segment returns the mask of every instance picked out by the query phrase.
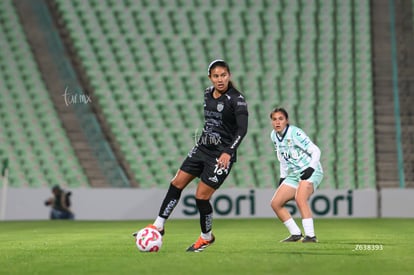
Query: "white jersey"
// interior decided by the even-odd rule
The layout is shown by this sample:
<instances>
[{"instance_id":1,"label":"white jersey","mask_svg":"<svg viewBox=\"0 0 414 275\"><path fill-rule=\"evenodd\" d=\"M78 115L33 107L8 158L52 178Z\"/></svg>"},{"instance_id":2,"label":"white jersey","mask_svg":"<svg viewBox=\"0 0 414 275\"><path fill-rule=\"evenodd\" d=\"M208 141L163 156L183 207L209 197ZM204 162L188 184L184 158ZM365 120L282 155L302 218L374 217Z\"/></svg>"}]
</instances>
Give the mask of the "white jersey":
<instances>
[{"instance_id":1,"label":"white jersey","mask_svg":"<svg viewBox=\"0 0 414 275\"><path fill-rule=\"evenodd\" d=\"M272 130L270 137L274 144L278 160L280 161L280 177L285 178L289 173L293 172L297 173L309 167L322 170L320 162L320 150L300 128L292 125L288 125L281 137L275 130Z\"/></svg>"}]
</instances>

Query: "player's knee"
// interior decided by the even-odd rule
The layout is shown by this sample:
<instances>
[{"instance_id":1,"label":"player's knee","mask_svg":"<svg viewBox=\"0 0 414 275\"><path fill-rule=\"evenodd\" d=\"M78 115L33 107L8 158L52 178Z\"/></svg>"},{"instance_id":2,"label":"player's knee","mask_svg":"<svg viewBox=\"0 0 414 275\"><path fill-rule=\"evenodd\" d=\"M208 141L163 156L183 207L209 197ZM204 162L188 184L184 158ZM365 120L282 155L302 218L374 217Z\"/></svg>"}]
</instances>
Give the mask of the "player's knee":
<instances>
[{"instance_id":1,"label":"player's knee","mask_svg":"<svg viewBox=\"0 0 414 275\"><path fill-rule=\"evenodd\" d=\"M210 199L212 195L212 193L210 192L205 191L201 190L197 190L195 196L196 199L201 200L210 200Z\"/></svg>"},{"instance_id":2,"label":"player's knee","mask_svg":"<svg viewBox=\"0 0 414 275\"><path fill-rule=\"evenodd\" d=\"M188 182L185 180L184 179L175 177L175 178L172 179L170 183L176 188L182 190L188 185Z\"/></svg>"},{"instance_id":3,"label":"player's knee","mask_svg":"<svg viewBox=\"0 0 414 275\"><path fill-rule=\"evenodd\" d=\"M178 170L176 174L172 179L170 183L177 188L182 190L183 189L194 179L194 176L185 172L181 170Z\"/></svg>"},{"instance_id":4,"label":"player's knee","mask_svg":"<svg viewBox=\"0 0 414 275\"><path fill-rule=\"evenodd\" d=\"M171 185L178 189L182 189L184 188L181 188L181 184L177 181L174 179L172 179L170 183Z\"/></svg>"},{"instance_id":5,"label":"player's knee","mask_svg":"<svg viewBox=\"0 0 414 275\"><path fill-rule=\"evenodd\" d=\"M303 209L301 208L306 207L308 202L307 203L307 198L302 196L298 196L300 197L296 197L295 200L296 203L299 209Z\"/></svg>"},{"instance_id":6,"label":"player's knee","mask_svg":"<svg viewBox=\"0 0 414 275\"><path fill-rule=\"evenodd\" d=\"M314 191L313 183L308 180L303 180L299 182L299 189L301 193L306 193L309 197Z\"/></svg>"},{"instance_id":7,"label":"player's knee","mask_svg":"<svg viewBox=\"0 0 414 275\"><path fill-rule=\"evenodd\" d=\"M275 211L277 211L283 208L283 203L281 201L277 200L273 199L275 200L271 200L270 204L272 209Z\"/></svg>"}]
</instances>

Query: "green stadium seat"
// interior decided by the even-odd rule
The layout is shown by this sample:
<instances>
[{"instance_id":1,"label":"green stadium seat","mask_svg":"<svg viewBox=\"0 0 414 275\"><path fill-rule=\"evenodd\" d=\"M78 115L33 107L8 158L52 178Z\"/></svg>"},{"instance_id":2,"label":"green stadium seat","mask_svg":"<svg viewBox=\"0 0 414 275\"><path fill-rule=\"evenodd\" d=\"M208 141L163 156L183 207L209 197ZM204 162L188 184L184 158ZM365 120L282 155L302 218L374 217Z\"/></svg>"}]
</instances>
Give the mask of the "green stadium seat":
<instances>
[{"instance_id":1,"label":"green stadium seat","mask_svg":"<svg viewBox=\"0 0 414 275\"><path fill-rule=\"evenodd\" d=\"M66 168L65 163L56 167L51 145L58 141L60 147L71 147L65 136L64 129L55 126L59 124L57 114L50 99L40 73L33 58L31 50L11 1L1 1L0 11L8 11L0 14L0 20L3 24L0 30L0 35L8 39L1 39L1 42L0 61L3 68L0 72L0 77L3 88L0 110L1 116L0 122L1 134L0 151L6 152L5 156L9 158L10 166L10 185L14 187L40 187L51 186L57 183L57 177L48 177L54 173L58 175ZM82 171L78 162L74 160L72 164L81 176L76 184L86 186L88 185L87 180ZM69 159L74 157L73 152L67 152L61 159ZM70 186L71 182L62 180L61 184Z\"/></svg>"},{"instance_id":2,"label":"green stadium seat","mask_svg":"<svg viewBox=\"0 0 414 275\"><path fill-rule=\"evenodd\" d=\"M351 138L355 133L341 129L342 125L352 128L361 116L367 120L367 132L360 135L372 140L372 95L361 91L372 91L370 58L369 1L250 1L125 1L77 1L73 3L59 0L57 4L70 28L71 36L74 40L102 108L121 146L143 187L164 186L168 183L162 183L181 160L177 155L186 154L193 139L193 131L202 127L201 91L209 84L205 70L206 64L216 58L225 58L231 65L235 83L245 93L250 106L250 121L249 132L240 150L240 161L229 179L230 186L273 186L279 172L271 154L273 165L268 164L270 123L267 115L274 106L287 107L293 121L298 122L322 148L327 182L323 188L354 187L357 179L352 169L355 161L364 160L364 154L374 151L372 144L367 151L349 150L350 142L344 141L346 145L333 149L338 140L335 135ZM153 171L156 160L150 157L151 150L163 158L159 160L163 172L157 175ZM159 137L167 127L173 138L163 143ZM350 174L336 176L338 165ZM374 165L367 160L365 170L375 171ZM251 161L259 157L268 160L259 163ZM352 67L358 70L357 77L352 71ZM213 29L214 23L222 27ZM153 140L147 144L142 140Z\"/></svg>"}]
</instances>

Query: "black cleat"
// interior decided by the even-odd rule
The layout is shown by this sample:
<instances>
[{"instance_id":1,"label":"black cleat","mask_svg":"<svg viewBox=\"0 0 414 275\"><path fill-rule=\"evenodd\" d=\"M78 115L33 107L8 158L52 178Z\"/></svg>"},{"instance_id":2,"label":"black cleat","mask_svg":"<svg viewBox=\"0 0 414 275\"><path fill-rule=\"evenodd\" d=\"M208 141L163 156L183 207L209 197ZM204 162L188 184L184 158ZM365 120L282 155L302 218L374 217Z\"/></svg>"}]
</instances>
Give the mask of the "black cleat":
<instances>
[{"instance_id":1,"label":"black cleat","mask_svg":"<svg viewBox=\"0 0 414 275\"><path fill-rule=\"evenodd\" d=\"M212 244L214 243L215 239L214 235L212 235L212 239L210 240L205 240L200 236L196 242L189 247L186 251L189 252L201 252L206 248Z\"/></svg>"},{"instance_id":2,"label":"black cleat","mask_svg":"<svg viewBox=\"0 0 414 275\"><path fill-rule=\"evenodd\" d=\"M281 242L296 242L302 239L302 235L301 234L299 235L292 235L285 239L280 241Z\"/></svg>"},{"instance_id":3,"label":"black cleat","mask_svg":"<svg viewBox=\"0 0 414 275\"><path fill-rule=\"evenodd\" d=\"M302 243L317 243L318 241L316 237L316 236L311 237L307 236L306 236L302 239Z\"/></svg>"}]
</instances>

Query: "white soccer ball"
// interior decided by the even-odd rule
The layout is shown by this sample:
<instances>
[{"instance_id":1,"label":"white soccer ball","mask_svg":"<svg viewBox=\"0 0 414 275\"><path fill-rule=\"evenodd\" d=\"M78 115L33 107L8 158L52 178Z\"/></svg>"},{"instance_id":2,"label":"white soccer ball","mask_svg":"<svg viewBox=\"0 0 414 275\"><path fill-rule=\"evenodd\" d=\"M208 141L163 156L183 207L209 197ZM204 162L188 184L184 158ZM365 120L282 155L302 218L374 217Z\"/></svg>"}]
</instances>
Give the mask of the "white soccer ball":
<instances>
[{"instance_id":1,"label":"white soccer ball","mask_svg":"<svg viewBox=\"0 0 414 275\"><path fill-rule=\"evenodd\" d=\"M136 240L136 244L138 248L141 252L158 252L160 249L162 245L162 236L158 230L151 228L143 228L137 233Z\"/></svg>"}]
</instances>

